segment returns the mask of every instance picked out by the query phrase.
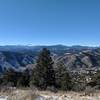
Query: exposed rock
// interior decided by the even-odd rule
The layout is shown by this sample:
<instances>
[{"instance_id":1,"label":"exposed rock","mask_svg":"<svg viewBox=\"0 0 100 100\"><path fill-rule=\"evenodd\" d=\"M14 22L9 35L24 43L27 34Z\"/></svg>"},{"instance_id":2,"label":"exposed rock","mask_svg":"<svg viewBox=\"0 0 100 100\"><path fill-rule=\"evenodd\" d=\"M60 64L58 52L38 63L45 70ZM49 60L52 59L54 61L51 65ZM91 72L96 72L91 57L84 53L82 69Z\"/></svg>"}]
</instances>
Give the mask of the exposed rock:
<instances>
[{"instance_id":1,"label":"exposed rock","mask_svg":"<svg viewBox=\"0 0 100 100\"><path fill-rule=\"evenodd\" d=\"M86 70L87 68L89 70L90 68L91 70L94 69L92 70L100 69L100 52L99 52L95 50L88 50L84 51L78 53L74 53L73 55L73 53L65 55L56 60L56 65L57 65L61 62L63 62L68 70L73 71L78 70L82 70L82 69Z\"/></svg>"},{"instance_id":2,"label":"exposed rock","mask_svg":"<svg viewBox=\"0 0 100 100\"><path fill-rule=\"evenodd\" d=\"M87 69L89 70L90 69L96 70L100 69L100 49L96 48L80 46L74 46L70 47L61 45L57 45L55 46L38 46L34 47L28 46L8 46L2 47L1 45L0 50L0 72L2 72L7 69L12 68L16 70L20 70L21 69L23 70L27 66L29 65L31 70L31 66L32 68L34 63L35 65L37 57L37 56L42 48L45 47L49 49L50 49L52 55L51 55L55 63L54 67L55 66L56 66L61 62L63 62L68 70L71 71L83 71Z\"/></svg>"}]
</instances>

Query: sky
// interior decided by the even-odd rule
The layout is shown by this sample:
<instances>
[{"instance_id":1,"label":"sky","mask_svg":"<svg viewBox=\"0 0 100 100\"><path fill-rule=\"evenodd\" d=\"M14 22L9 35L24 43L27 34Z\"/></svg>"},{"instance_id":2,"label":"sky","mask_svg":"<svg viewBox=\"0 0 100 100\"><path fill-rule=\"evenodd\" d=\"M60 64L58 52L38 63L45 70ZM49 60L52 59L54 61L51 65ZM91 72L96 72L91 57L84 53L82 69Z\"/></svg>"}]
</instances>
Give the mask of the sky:
<instances>
[{"instance_id":1,"label":"sky","mask_svg":"<svg viewBox=\"0 0 100 100\"><path fill-rule=\"evenodd\" d=\"M57 44L72 45L82 45L95 46L99 46L100 44L100 0L0 0L0 45L53 45Z\"/></svg>"}]
</instances>

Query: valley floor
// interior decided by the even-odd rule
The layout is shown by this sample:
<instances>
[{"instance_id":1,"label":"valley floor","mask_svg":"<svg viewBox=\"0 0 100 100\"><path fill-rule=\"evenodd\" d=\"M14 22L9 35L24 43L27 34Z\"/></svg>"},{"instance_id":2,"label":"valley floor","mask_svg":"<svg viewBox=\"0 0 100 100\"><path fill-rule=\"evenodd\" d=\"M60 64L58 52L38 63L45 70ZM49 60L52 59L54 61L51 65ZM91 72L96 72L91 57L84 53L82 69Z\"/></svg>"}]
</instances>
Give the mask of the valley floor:
<instances>
[{"instance_id":1,"label":"valley floor","mask_svg":"<svg viewBox=\"0 0 100 100\"><path fill-rule=\"evenodd\" d=\"M62 92L54 93L47 91L39 91L35 90L23 89L17 89L10 91L11 90L7 91L1 91L0 94L0 100L100 100L100 91L97 91L94 93L87 94L83 92L82 93L74 92Z\"/></svg>"}]
</instances>

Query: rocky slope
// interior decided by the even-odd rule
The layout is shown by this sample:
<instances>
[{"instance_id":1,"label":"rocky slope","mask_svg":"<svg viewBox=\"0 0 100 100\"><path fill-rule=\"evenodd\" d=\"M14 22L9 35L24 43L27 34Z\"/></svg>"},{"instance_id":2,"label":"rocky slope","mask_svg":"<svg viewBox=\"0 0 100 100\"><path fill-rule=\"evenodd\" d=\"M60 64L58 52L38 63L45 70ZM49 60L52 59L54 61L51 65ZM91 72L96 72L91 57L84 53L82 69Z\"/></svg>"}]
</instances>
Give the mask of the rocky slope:
<instances>
[{"instance_id":1,"label":"rocky slope","mask_svg":"<svg viewBox=\"0 0 100 100\"><path fill-rule=\"evenodd\" d=\"M100 69L100 49L96 49L92 50L83 50L79 52L75 53L69 53L71 52L67 53L64 53L66 54L56 59L56 65L60 64L58 63L63 63L67 69L71 71L75 71L82 70L83 72L83 69L92 70L96 70Z\"/></svg>"},{"instance_id":2,"label":"rocky slope","mask_svg":"<svg viewBox=\"0 0 100 100\"><path fill-rule=\"evenodd\" d=\"M23 68L24 68L28 65L30 64L34 64L35 60L35 56L31 53L30 52L28 53L29 52L23 53L14 52L8 51L3 51L1 52L0 53L0 72L2 72L10 68L12 68L16 70Z\"/></svg>"},{"instance_id":3,"label":"rocky slope","mask_svg":"<svg viewBox=\"0 0 100 100\"><path fill-rule=\"evenodd\" d=\"M37 56L42 49L43 47L47 48L51 51L52 57L54 61L56 64L57 65L61 62L63 62L67 69L71 71L74 70L74 71L77 70L86 69L90 68L96 70L100 68L100 49L91 47L83 46L70 46L72 47L60 45L56 45L54 46L0 46L0 72L3 72L5 69L12 68L16 70L19 70L25 68L27 66L33 67L33 64L37 63L36 62Z\"/></svg>"}]
</instances>

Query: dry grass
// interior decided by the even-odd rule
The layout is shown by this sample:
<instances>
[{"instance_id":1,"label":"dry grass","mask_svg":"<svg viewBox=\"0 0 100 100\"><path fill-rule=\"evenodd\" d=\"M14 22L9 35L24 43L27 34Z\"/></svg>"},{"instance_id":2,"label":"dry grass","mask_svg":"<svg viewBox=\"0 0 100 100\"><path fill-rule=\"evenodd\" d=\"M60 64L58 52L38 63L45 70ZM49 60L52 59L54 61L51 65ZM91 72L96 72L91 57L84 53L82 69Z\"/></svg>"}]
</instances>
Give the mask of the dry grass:
<instances>
[{"instance_id":1,"label":"dry grass","mask_svg":"<svg viewBox=\"0 0 100 100\"><path fill-rule=\"evenodd\" d=\"M37 99L35 98L39 97L43 98L40 100L100 100L100 91L96 91L88 94L84 92L79 93L77 92L65 92L61 91L57 93L53 93L49 91L38 91L34 89L35 90L27 89L15 89L11 90L5 90L7 91L2 90L0 93L0 95L4 96L8 96L8 100L39 100L41 99Z\"/></svg>"},{"instance_id":2,"label":"dry grass","mask_svg":"<svg viewBox=\"0 0 100 100\"><path fill-rule=\"evenodd\" d=\"M3 90L0 92L0 96L8 96L8 99L6 100L35 100L37 97L38 96L37 91L33 91L29 89L10 89L8 90Z\"/></svg>"},{"instance_id":3,"label":"dry grass","mask_svg":"<svg viewBox=\"0 0 100 100\"><path fill-rule=\"evenodd\" d=\"M80 92L72 92L74 91L68 92L62 92L54 93L46 91L43 91L38 94L42 94L40 95L49 99L43 99L46 100L100 100L100 91L96 91L88 94L84 92L78 93ZM57 99L52 99L52 97L56 98Z\"/></svg>"}]
</instances>

